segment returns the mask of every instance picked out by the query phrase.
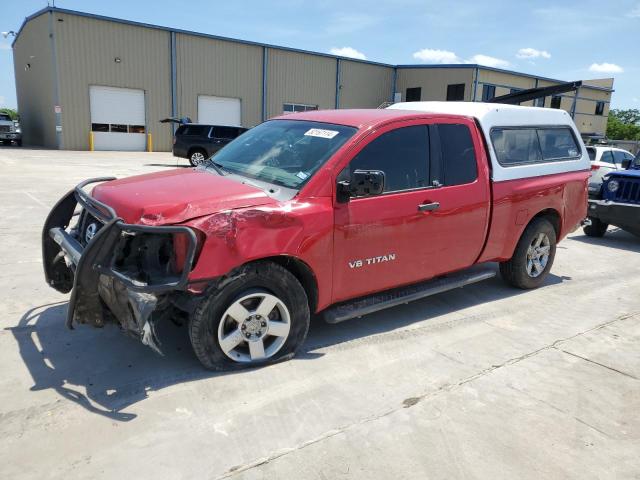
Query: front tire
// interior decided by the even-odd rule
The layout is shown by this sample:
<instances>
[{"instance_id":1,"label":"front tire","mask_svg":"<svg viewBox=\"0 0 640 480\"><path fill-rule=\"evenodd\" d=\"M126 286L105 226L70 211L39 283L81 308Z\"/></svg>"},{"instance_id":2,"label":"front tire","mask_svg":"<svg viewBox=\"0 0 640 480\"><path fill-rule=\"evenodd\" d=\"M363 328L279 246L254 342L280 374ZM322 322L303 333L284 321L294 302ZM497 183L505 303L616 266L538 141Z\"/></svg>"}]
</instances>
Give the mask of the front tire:
<instances>
[{"instance_id":1,"label":"front tire","mask_svg":"<svg viewBox=\"0 0 640 480\"><path fill-rule=\"evenodd\" d=\"M272 262L257 262L241 267L206 295L192 315L189 327L190 338L195 354L204 367L211 370L227 370L267 364L292 358L305 340L310 322L310 313L308 300L305 290L295 276L284 268Z\"/></svg>"},{"instance_id":2,"label":"front tire","mask_svg":"<svg viewBox=\"0 0 640 480\"><path fill-rule=\"evenodd\" d=\"M195 167L199 166L200 165L205 162L207 158L207 154L205 150L201 149L195 149L189 153L189 160L191 165Z\"/></svg>"},{"instance_id":3,"label":"front tire","mask_svg":"<svg viewBox=\"0 0 640 480\"><path fill-rule=\"evenodd\" d=\"M587 236L600 238L604 236L608 228L608 224L603 222L596 218L588 217L591 221L591 225L584 226L583 231Z\"/></svg>"},{"instance_id":4,"label":"front tire","mask_svg":"<svg viewBox=\"0 0 640 480\"><path fill-rule=\"evenodd\" d=\"M555 257L557 238L553 225L547 220L543 218L536 218L525 229L510 260L500 263L500 272L506 283L512 286L523 289L530 289L537 288L543 284L550 271Z\"/></svg>"}]
</instances>

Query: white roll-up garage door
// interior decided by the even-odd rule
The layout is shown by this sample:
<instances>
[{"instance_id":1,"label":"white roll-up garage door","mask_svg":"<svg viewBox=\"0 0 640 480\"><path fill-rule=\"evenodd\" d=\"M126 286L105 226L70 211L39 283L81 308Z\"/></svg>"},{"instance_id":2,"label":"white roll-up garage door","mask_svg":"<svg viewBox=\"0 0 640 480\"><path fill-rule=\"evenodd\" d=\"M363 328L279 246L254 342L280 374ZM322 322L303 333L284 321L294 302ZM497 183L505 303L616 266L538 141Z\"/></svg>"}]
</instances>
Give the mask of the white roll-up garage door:
<instances>
[{"instance_id":1,"label":"white roll-up garage door","mask_svg":"<svg viewBox=\"0 0 640 480\"><path fill-rule=\"evenodd\" d=\"M241 102L239 98L234 98L200 95L198 97L198 123L212 125L241 126Z\"/></svg>"},{"instance_id":2,"label":"white roll-up garage door","mask_svg":"<svg viewBox=\"0 0 640 480\"><path fill-rule=\"evenodd\" d=\"M94 135L94 149L99 150L111 150L144 151L146 146L145 115L145 98L143 90L101 86L90 86L91 129Z\"/></svg>"}]
</instances>

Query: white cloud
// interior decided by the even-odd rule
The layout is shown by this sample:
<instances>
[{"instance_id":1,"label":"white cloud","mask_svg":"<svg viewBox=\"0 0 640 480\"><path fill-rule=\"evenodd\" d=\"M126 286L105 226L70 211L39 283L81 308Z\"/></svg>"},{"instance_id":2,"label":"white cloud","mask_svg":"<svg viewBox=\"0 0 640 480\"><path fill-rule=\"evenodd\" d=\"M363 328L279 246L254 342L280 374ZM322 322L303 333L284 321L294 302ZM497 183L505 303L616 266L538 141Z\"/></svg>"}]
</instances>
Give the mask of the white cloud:
<instances>
[{"instance_id":1,"label":"white cloud","mask_svg":"<svg viewBox=\"0 0 640 480\"><path fill-rule=\"evenodd\" d=\"M366 60L367 58L365 54L351 47L334 48L335 47L330 49L331 54L340 56L353 58L357 59Z\"/></svg>"},{"instance_id":2,"label":"white cloud","mask_svg":"<svg viewBox=\"0 0 640 480\"><path fill-rule=\"evenodd\" d=\"M11 50L11 45L7 43L0 43L0 50Z\"/></svg>"},{"instance_id":3,"label":"white cloud","mask_svg":"<svg viewBox=\"0 0 640 480\"><path fill-rule=\"evenodd\" d=\"M481 54L477 54L469 59L470 63L475 63L486 66L493 67L502 68L507 67L511 64L508 61L486 55Z\"/></svg>"},{"instance_id":4,"label":"white cloud","mask_svg":"<svg viewBox=\"0 0 640 480\"><path fill-rule=\"evenodd\" d=\"M538 50L534 48L520 48L516 54L516 58L524 59L543 58L547 59L551 58L551 54L544 50Z\"/></svg>"},{"instance_id":5,"label":"white cloud","mask_svg":"<svg viewBox=\"0 0 640 480\"><path fill-rule=\"evenodd\" d=\"M634 18L640 18L640 4L637 5L637 6L628 13L627 12L627 17Z\"/></svg>"},{"instance_id":6,"label":"white cloud","mask_svg":"<svg viewBox=\"0 0 640 480\"><path fill-rule=\"evenodd\" d=\"M462 60L453 52L445 50L433 49L426 48L421 50L420 50L413 53L413 58L420 60L426 63L444 64L455 63L462 63Z\"/></svg>"},{"instance_id":7,"label":"white cloud","mask_svg":"<svg viewBox=\"0 0 640 480\"><path fill-rule=\"evenodd\" d=\"M482 54L478 54L474 55L468 59L462 59L454 52L446 50L432 49L426 48L413 53L413 58L420 60L426 63L435 64L455 64L468 63L479 64L491 67L507 67L511 64L508 61Z\"/></svg>"},{"instance_id":8,"label":"white cloud","mask_svg":"<svg viewBox=\"0 0 640 480\"><path fill-rule=\"evenodd\" d=\"M621 73L625 70L620 66L616 64L603 62L604 63L594 63L589 67L589 71L597 73Z\"/></svg>"}]
</instances>

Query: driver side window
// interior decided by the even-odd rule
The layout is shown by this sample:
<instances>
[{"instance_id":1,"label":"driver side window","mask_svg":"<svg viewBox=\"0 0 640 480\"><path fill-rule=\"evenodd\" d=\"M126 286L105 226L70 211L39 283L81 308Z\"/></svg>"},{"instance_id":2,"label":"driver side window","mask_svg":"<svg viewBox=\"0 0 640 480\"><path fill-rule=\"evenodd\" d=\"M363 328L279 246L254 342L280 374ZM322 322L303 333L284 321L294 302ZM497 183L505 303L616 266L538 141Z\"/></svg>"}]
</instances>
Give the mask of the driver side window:
<instances>
[{"instance_id":1,"label":"driver side window","mask_svg":"<svg viewBox=\"0 0 640 480\"><path fill-rule=\"evenodd\" d=\"M382 170L385 174L384 192L394 192L426 187L429 185L429 134L427 125L419 125L400 128L384 133L363 148L351 161L339 175L338 180L350 180L352 172L356 170Z\"/></svg>"}]
</instances>

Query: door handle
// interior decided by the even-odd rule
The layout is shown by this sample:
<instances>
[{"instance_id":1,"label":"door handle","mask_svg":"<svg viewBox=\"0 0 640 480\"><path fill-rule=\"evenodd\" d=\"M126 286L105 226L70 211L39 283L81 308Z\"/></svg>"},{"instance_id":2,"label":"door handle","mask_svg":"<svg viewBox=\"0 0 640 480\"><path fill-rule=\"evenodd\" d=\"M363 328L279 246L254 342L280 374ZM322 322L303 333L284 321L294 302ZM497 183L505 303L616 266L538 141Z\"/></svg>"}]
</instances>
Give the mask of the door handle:
<instances>
[{"instance_id":1,"label":"door handle","mask_svg":"<svg viewBox=\"0 0 640 480\"><path fill-rule=\"evenodd\" d=\"M432 202L434 203L430 203L420 204L418 206L418 211L424 212L427 211L432 211L437 209L441 206L439 202Z\"/></svg>"}]
</instances>

